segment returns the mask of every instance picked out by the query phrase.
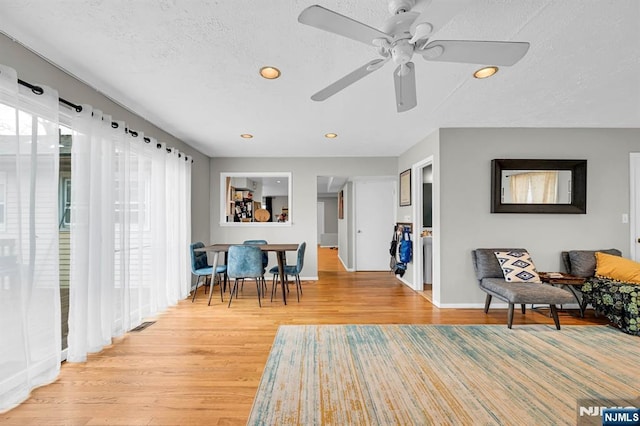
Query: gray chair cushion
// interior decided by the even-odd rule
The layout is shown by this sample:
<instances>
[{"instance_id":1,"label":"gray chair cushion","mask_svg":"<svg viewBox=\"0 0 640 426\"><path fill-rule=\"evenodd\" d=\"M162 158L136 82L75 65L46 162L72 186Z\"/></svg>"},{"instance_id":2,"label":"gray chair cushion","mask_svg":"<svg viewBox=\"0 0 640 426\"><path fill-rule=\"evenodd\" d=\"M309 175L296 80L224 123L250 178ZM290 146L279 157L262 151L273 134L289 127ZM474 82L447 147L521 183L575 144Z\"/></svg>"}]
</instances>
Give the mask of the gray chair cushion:
<instances>
[{"instance_id":1,"label":"gray chair cushion","mask_svg":"<svg viewBox=\"0 0 640 426\"><path fill-rule=\"evenodd\" d=\"M503 271L495 255L495 251L507 251L522 252L528 250L521 248L481 248L472 251L472 258L474 265L474 269L478 280L482 280L484 278L504 278Z\"/></svg>"},{"instance_id":2,"label":"gray chair cushion","mask_svg":"<svg viewBox=\"0 0 640 426\"><path fill-rule=\"evenodd\" d=\"M585 278L593 277L595 275L596 263L595 253L600 252L621 257L621 251L614 249L604 249L602 250L574 250L568 251L569 265L567 272L573 275ZM567 266L566 261L565 262L565 266Z\"/></svg>"},{"instance_id":3,"label":"gray chair cushion","mask_svg":"<svg viewBox=\"0 0 640 426\"><path fill-rule=\"evenodd\" d=\"M487 292L496 296L510 303L521 304L562 304L575 302L575 298L569 291L547 284L533 283L507 282L503 279L495 278L485 278L480 281L480 287Z\"/></svg>"}]
</instances>

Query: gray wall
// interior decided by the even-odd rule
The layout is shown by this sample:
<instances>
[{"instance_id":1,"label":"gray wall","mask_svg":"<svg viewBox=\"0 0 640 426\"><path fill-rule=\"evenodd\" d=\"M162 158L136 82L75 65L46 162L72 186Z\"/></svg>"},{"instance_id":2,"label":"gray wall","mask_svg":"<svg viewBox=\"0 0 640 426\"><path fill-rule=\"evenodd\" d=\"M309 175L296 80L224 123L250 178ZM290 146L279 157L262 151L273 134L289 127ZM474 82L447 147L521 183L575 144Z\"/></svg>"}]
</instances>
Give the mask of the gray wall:
<instances>
[{"instance_id":1,"label":"gray wall","mask_svg":"<svg viewBox=\"0 0 640 426\"><path fill-rule=\"evenodd\" d=\"M352 211L353 207L353 182L348 182L342 187L343 195L343 219L338 219L338 255L341 261L347 270L354 270L354 229L354 215Z\"/></svg>"},{"instance_id":2,"label":"gray wall","mask_svg":"<svg viewBox=\"0 0 640 426\"><path fill-rule=\"evenodd\" d=\"M56 89L61 97L75 104L89 104L112 116L114 120L124 120L130 128L144 133L193 157L192 172L191 206L192 216L192 240L208 241L210 228L208 211L209 203L209 158L137 115L127 110L109 99L94 89L66 73L3 34L0 34L0 62L5 65L16 69L19 78L33 84L42 84Z\"/></svg>"},{"instance_id":3,"label":"gray wall","mask_svg":"<svg viewBox=\"0 0 640 426\"><path fill-rule=\"evenodd\" d=\"M324 203L324 219L325 233L338 233L338 200L337 195L333 197L319 197L317 201Z\"/></svg>"},{"instance_id":4,"label":"gray wall","mask_svg":"<svg viewBox=\"0 0 640 426\"><path fill-rule=\"evenodd\" d=\"M210 211L211 237L210 242L240 243L247 239L264 239L272 243L292 243L307 241L307 247L303 277L312 278L317 277L317 176L388 176L396 173L397 161L396 157L329 157L327 158L211 158L210 163ZM219 226L220 180L220 172L292 172L291 226L251 226L247 227L237 226ZM295 253L289 253L288 262L295 262ZM275 264L275 256L271 255L270 266ZM347 216L347 207L345 198L345 219Z\"/></svg>"},{"instance_id":5,"label":"gray wall","mask_svg":"<svg viewBox=\"0 0 640 426\"><path fill-rule=\"evenodd\" d=\"M439 183L440 275L441 304L456 306L468 304L482 304L485 295L478 288L470 258L470 250L480 247L524 247L529 250L539 271L562 271L560 251L574 249L618 248L628 257L630 245L629 224L621 224L621 215L629 212L629 152L640 152L640 129L440 129L439 174L433 180ZM587 214L490 214L490 161L497 158L587 159Z\"/></svg>"}]
</instances>

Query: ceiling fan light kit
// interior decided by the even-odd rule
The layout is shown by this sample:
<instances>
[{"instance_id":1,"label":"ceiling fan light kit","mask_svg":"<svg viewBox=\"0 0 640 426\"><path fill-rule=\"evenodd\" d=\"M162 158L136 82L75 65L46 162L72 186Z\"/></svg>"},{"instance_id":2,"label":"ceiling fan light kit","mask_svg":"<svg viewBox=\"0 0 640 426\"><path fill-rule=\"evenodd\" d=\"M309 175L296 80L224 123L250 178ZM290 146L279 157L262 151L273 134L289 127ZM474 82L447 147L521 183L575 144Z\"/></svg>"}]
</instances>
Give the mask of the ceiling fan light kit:
<instances>
[{"instance_id":1,"label":"ceiling fan light kit","mask_svg":"<svg viewBox=\"0 0 640 426\"><path fill-rule=\"evenodd\" d=\"M485 67L478 70L474 72L473 76L477 79L483 79L488 78L494 75L498 72L499 68L495 66L491 66L489 67Z\"/></svg>"},{"instance_id":2,"label":"ceiling fan light kit","mask_svg":"<svg viewBox=\"0 0 640 426\"><path fill-rule=\"evenodd\" d=\"M496 65L507 66L515 64L526 54L530 44L526 42L452 40L440 40L430 41L429 37L437 30L437 25L428 21L428 13L421 13L414 9L416 0L389 0L389 11L392 16L388 18L381 31L318 5L311 6L303 10L297 19L300 23L340 35L374 47L376 51L382 58L372 60L311 96L313 101L323 101L380 68L391 60L398 66L393 73L397 112L407 111L417 106L415 67L411 61L415 53L427 61L470 63L483 65L492 64L494 67L486 67L485 76L473 75L477 78L487 78L499 70ZM430 0L422 1L428 5Z\"/></svg>"}]
</instances>

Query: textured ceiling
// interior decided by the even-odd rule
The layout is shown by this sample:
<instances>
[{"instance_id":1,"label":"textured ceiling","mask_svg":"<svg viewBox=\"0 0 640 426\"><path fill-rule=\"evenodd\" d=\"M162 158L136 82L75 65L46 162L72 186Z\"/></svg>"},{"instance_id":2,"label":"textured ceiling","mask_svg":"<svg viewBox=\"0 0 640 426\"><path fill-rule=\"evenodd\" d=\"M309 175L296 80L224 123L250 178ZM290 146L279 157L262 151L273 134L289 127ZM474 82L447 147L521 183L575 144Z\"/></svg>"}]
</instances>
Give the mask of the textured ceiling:
<instances>
[{"instance_id":1,"label":"textured ceiling","mask_svg":"<svg viewBox=\"0 0 640 426\"><path fill-rule=\"evenodd\" d=\"M209 156L397 156L440 127L640 127L640 3L636 0L478 0L462 2L463 8L434 34L431 39L528 41L532 45L526 56L513 67L505 67L492 79L476 80L470 77L477 65L425 61L415 56L418 106L408 112L396 113L392 63L325 101L311 102L310 95L378 56L373 47L297 23L299 12L319 0L0 0L0 30L129 109ZM320 5L379 29L389 15L385 0L322 0ZM259 67L269 64L281 68L282 78L270 82L258 76ZM425 14L438 12L445 0L417 0ZM327 131L340 134L333 141L322 137ZM253 133L253 140L240 139L240 133Z\"/></svg>"}]
</instances>

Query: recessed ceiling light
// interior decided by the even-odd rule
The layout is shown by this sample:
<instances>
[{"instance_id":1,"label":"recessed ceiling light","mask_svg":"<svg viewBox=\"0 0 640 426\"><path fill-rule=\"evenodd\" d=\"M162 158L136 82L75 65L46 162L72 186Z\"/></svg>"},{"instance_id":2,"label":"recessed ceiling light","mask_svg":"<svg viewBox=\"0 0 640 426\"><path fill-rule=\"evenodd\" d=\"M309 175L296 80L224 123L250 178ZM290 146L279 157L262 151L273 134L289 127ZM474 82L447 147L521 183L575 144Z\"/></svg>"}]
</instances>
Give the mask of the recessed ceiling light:
<instances>
[{"instance_id":1,"label":"recessed ceiling light","mask_svg":"<svg viewBox=\"0 0 640 426\"><path fill-rule=\"evenodd\" d=\"M326 138L336 138L338 135L335 133L328 133L324 135Z\"/></svg>"},{"instance_id":2,"label":"recessed ceiling light","mask_svg":"<svg viewBox=\"0 0 640 426\"><path fill-rule=\"evenodd\" d=\"M495 66L491 66L489 67L485 67L480 69L475 72L474 72L473 76L478 79L482 79L487 78L492 76L498 72L499 68Z\"/></svg>"},{"instance_id":3,"label":"recessed ceiling light","mask_svg":"<svg viewBox=\"0 0 640 426\"><path fill-rule=\"evenodd\" d=\"M246 134L241 134L240 137L247 139L253 138L253 135L252 134L248 134L244 133Z\"/></svg>"},{"instance_id":4,"label":"recessed ceiling light","mask_svg":"<svg viewBox=\"0 0 640 426\"><path fill-rule=\"evenodd\" d=\"M281 74L280 70L274 67L268 66L266 66L261 68L259 72L262 77L266 79L274 79L279 78Z\"/></svg>"}]
</instances>

